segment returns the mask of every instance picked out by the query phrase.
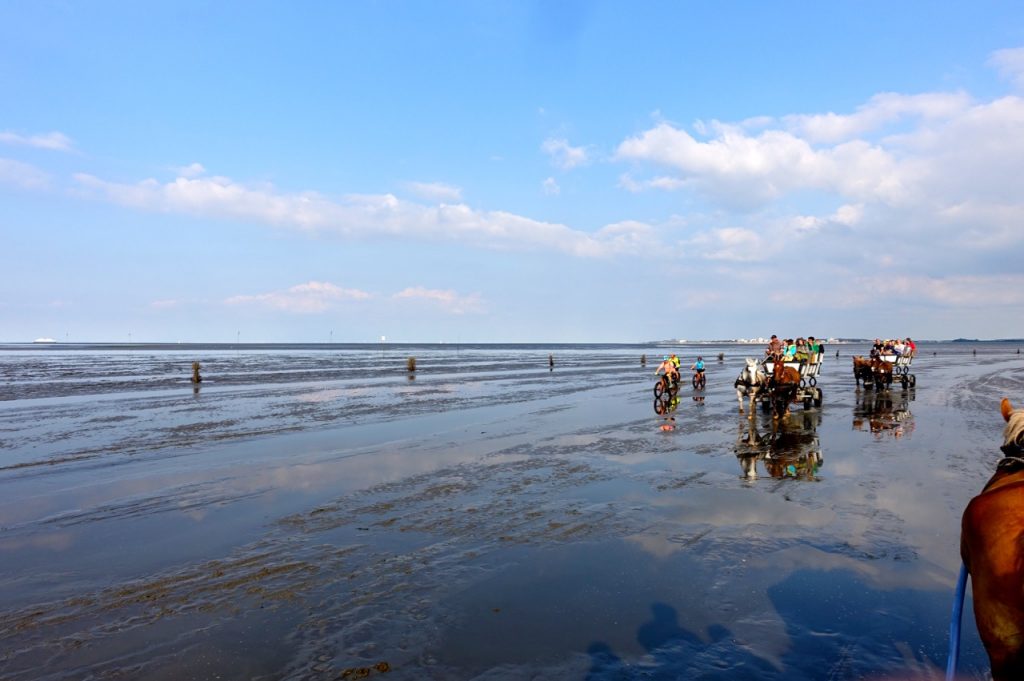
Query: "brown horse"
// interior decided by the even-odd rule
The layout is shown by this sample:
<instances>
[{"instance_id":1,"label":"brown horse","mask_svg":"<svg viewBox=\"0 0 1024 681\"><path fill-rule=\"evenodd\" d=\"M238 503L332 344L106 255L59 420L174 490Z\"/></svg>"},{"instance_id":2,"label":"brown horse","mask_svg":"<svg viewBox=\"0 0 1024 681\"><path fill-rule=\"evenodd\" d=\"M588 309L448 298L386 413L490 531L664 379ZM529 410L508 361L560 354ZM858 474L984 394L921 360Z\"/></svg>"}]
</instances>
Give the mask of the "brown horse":
<instances>
[{"instance_id":1,"label":"brown horse","mask_svg":"<svg viewBox=\"0 0 1024 681\"><path fill-rule=\"evenodd\" d=\"M979 495L973 498L963 512L961 536L961 556L971 578L975 618L978 630L989 656L994 681L1024 679L1024 410L1014 410L1008 399L1002 399L1000 411L1007 422L1002 449L1005 456L998 464L997 470Z\"/></svg>"},{"instance_id":2,"label":"brown horse","mask_svg":"<svg viewBox=\"0 0 1024 681\"><path fill-rule=\"evenodd\" d=\"M869 381L874 381L872 365L872 360L861 356L853 356L853 371L855 379L855 383L859 386L862 380L864 385L867 388Z\"/></svg>"},{"instance_id":3,"label":"brown horse","mask_svg":"<svg viewBox=\"0 0 1024 681\"><path fill-rule=\"evenodd\" d=\"M864 387L868 388L873 386L880 390L889 387L892 382L892 364L877 358L865 358L861 356L853 356L853 370L856 384L863 382Z\"/></svg>"},{"instance_id":4,"label":"brown horse","mask_svg":"<svg viewBox=\"0 0 1024 681\"><path fill-rule=\"evenodd\" d=\"M773 409L773 417L788 416L789 412L789 404L794 401L799 387L801 378L799 371L791 367L786 366L784 362L776 360L773 365L772 374L768 382L768 391Z\"/></svg>"}]
</instances>

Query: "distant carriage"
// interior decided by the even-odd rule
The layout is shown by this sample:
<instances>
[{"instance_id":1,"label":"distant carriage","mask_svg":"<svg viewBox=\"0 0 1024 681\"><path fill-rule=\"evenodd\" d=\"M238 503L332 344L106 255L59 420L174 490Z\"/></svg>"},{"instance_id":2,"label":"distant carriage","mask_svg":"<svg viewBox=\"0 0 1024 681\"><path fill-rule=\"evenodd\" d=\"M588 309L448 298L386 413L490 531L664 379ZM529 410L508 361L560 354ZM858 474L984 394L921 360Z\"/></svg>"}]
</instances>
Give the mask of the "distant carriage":
<instances>
[{"instance_id":1,"label":"distant carriage","mask_svg":"<svg viewBox=\"0 0 1024 681\"><path fill-rule=\"evenodd\" d=\"M854 374L856 383L863 382L865 388L869 389L873 387L879 390L888 389L894 381L899 381L903 389L916 387L916 376L909 371L915 354L910 352L903 354L886 353L870 358L858 356L853 357Z\"/></svg>"},{"instance_id":2,"label":"distant carriage","mask_svg":"<svg viewBox=\"0 0 1024 681\"><path fill-rule=\"evenodd\" d=\"M892 376L893 380L899 380L903 389L911 388L916 386L916 376L910 372L910 369L914 355L913 351L903 354L883 354L879 356L880 360L890 365L892 370Z\"/></svg>"}]
</instances>

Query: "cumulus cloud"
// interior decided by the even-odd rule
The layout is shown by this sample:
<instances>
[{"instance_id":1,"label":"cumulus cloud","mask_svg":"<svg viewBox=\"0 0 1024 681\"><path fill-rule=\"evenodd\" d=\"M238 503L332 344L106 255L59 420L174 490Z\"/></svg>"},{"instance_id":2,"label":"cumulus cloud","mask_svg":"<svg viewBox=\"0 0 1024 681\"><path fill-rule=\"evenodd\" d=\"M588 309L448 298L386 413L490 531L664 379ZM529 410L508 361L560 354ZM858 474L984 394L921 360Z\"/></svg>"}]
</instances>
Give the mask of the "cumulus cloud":
<instances>
[{"instance_id":1,"label":"cumulus cloud","mask_svg":"<svg viewBox=\"0 0 1024 681\"><path fill-rule=\"evenodd\" d=\"M925 238L976 251L1021 247L1024 235L1017 227L1024 218L1024 201L1017 181L1024 173L1024 98L1011 95L981 102L962 92L928 92L915 94L880 93L849 113L795 114L781 118L755 117L736 123L714 121L697 123L692 132L663 121L620 142L614 159L634 166L620 177L619 186L632 193L655 191L690 193L730 216L733 227L767 235L766 225L782 218L781 213L808 197L842 207L832 216L789 216L789 234L806 234L842 227L863 232L865 238L896 229L907 238ZM738 257L735 231L706 233L708 253L730 258ZM995 52L990 62L1009 76L1024 74L1024 49ZM874 221L863 219L870 212Z\"/></svg>"},{"instance_id":2,"label":"cumulus cloud","mask_svg":"<svg viewBox=\"0 0 1024 681\"><path fill-rule=\"evenodd\" d=\"M356 289L343 288L328 282L311 281L285 290L251 295L236 295L223 301L228 305L254 305L289 312L307 314L324 312L340 302L365 300L373 297L369 293Z\"/></svg>"},{"instance_id":3,"label":"cumulus cloud","mask_svg":"<svg viewBox=\"0 0 1024 681\"><path fill-rule=\"evenodd\" d=\"M0 143L23 146L59 151L72 151L74 142L67 136L62 133L54 131L47 133L31 135L24 135L9 131L2 131L0 135Z\"/></svg>"},{"instance_id":4,"label":"cumulus cloud","mask_svg":"<svg viewBox=\"0 0 1024 681\"><path fill-rule=\"evenodd\" d=\"M393 299L399 301L415 301L428 303L454 315L481 313L485 311L485 306L479 294L475 293L467 295L461 295L452 290L429 289L422 287L409 287L393 295Z\"/></svg>"},{"instance_id":5,"label":"cumulus cloud","mask_svg":"<svg viewBox=\"0 0 1024 681\"><path fill-rule=\"evenodd\" d=\"M783 121L789 130L811 143L836 143L872 134L904 119L917 118L928 121L948 120L960 115L971 106L971 98L966 94L962 93L927 93L915 95L907 95L896 93L882 93L874 96L852 114L842 115L833 113L792 115L784 117Z\"/></svg>"},{"instance_id":6,"label":"cumulus cloud","mask_svg":"<svg viewBox=\"0 0 1024 681\"><path fill-rule=\"evenodd\" d=\"M206 173L205 167L201 164L197 162L191 164L173 169L179 176L187 178L193 178L198 177Z\"/></svg>"},{"instance_id":7,"label":"cumulus cloud","mask_svg":"<svg viewBox=\"0 0 1024 681\"><path fill-rule=\"evenodd\" d=\"M405 186L414 196L428 201L454 203L462 201L462 190L454 186L442 183L408 182Z\"/></svg>"},{"instance_id":8,"label":"cumulus cloud","mask_svg":"<svg viewBox=\"0 0 1024 681\"><path fill-rule=\"evenodd\" d=\"M603 257L630 252L630 241L601 230L591 233L502 211L478 211L464 204L427 205L399 199L391 194L346 196L340 199L331 199L315 192L282 193L269 186L251 187L224 177L177 178L164 184L152 178L133 184L111 182L81 172L74 177L82 196L101 199L138 209L250 221L351 238L414 238L437 241L454 241L480 247L507 250L535 250L559 252L581 257Z\"/></svg>"},{"instance_id":9,"label":"cumulus cloud","mask_svg":"<svg viewBox=\"0 0 1024 681\"><path fill-rule=\"evenodd\" d=\"M996 51L991 56L988 63L999 71L1000 75L1014 83L1015 87L1024 90L1024 48L1011 48Z\"/></svg>"},{"instance_id":10,"label":"cumulus cloud","mask_svg":"<svg viewBox=\"0 0 1024 681\"><path fill-rule=\"evenodd\" d=\"M5 184L26 189L42 189L48 187L50 183L50 175L32 165L11 159L0 158L0 184Z\"/></svg>"},{"instance_id":11,"label":"cumulus cloud","mask_svg":"<svg viewBox=\"0 0 1024 681\"><path fill-rule=\"evenodd\" d=\"M586 165L590 159L586 147L572 147L565 138L549 138L542 143L541 148L544 153L548 155L555 166L563 170L568 170L580 166Z\"/></svg>"},{"instance_id":12,"label":"cumulus cloud","mask_svg":"<svg viewBox=\"0 0 1024 681\"><path fill-rule=\"evenodd\" d=\"M809 142L785 130L769 130L751 136L740 125L715 124L716 137L708 141L700 141L684 131L663 122L651 129L623 141L617 149L617 159L668 167L677 174L668 176L659 175L647 180L629 179L622 184L633 191L693 189L732 209L755 209L792 192L807 189L833 192L865 200L898 200L903 193L895 157L883 148L859 140L847 142L828 149L817 149Z\"/></svg>"}]
</instances>

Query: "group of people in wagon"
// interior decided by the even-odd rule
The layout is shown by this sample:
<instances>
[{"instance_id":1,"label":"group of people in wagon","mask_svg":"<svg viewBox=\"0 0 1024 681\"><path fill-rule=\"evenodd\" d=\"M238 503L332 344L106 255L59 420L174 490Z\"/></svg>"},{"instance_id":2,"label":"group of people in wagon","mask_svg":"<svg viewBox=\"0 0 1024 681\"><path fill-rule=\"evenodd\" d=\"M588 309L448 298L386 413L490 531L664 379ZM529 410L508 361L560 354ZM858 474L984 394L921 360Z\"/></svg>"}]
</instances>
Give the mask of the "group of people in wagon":
<instances>
[{"instance_id":1,"label":"group of people in wagon","mask_svg":"<svg viewBox=\"0 0 1024 681\"><path fill-rule=\"evenodd\" d=\"M870 357L874 359L884 355L909 356L913 356L916 352L917 346L909 336L904 339L890 339L882 340L876 337L870 351Z\"/></svg>"},{"instance_id":2,"label":"group of people in wagon","mask_svg":"<svg viewBox=\"0 0 1024 681\"><path fill-rule=\"evenodd\" d=\"M813 335L806 338L787 339L781 340L773 333L765 352L766 358L777 361L790 362L810 362L815 363L819 361L821 355L824 351L824 346Z\"/></svg>"}]
</instances>

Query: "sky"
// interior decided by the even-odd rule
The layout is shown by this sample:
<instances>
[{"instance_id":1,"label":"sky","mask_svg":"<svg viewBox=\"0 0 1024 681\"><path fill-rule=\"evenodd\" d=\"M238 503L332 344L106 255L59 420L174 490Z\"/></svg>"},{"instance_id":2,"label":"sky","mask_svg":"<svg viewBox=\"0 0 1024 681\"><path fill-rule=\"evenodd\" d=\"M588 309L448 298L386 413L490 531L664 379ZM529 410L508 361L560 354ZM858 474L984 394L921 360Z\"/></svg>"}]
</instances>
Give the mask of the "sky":
<instances>
[{"instance_id":1,"label":"sky","mask_svg":"<svg viewBox=\"0 0 1024 681\"><path fill-rule=\"evenodd\" d=\"M692 2L512 1L192 2L0 0L0 342L46 338L74 342L629 342L813 335L819 337L1024 338L1024 2Z\"/></svg>"}]
</instances>

